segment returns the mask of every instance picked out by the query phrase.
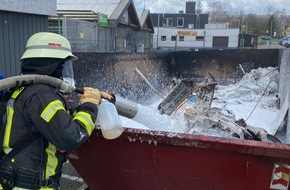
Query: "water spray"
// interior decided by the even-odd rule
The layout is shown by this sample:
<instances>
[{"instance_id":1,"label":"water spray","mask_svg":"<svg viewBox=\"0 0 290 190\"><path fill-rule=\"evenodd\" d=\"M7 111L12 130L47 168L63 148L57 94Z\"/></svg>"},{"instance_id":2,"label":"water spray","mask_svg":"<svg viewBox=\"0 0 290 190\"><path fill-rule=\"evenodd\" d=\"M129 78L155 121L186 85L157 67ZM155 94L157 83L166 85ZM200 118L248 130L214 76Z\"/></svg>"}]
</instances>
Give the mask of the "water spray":
<instances>
[{"instance_id":1,"label":"water spray","mask_svg":"<svg viewBox=\"0 0 290 190\"><path fill-rule=\"evenodd\" d=\"M161 95L161 93L157 91L154 87L149 81L150 80L147 80L145 76L136 68L135 69L136 71L144 80L154 92L156 92L162 99L166 99Z\"/></svg>"},{"instance_id":2,"label":"water spray","mask_svg":"<svg viewBox=\"0 0 290 190\"><path fill-rule=\"evenodd\" d=\"M45 84L56 88L65 93L70 93L75 92L80 94L84 93L82 88L75 88L77 87L71 85L60 79L45 75L42 75L32 74L30 75L21 75L7 78L0 80L0 91L3 90L23 85L38 84ZM142 114L139 110L138 106L139 105L134 102L125 99L119 96L116 96L116 100L115 104L119 115L129 118L141 123L141 124L145 124L140 119L135 119L137 115ZM157 120L156 122L152 122L153 123L159 123ZM150 118L151 121L155 118ZM147 123L146 123L147 126L149 124ZM147 113L143 113L143 115L145 114ZM142 111L145 112L147 111Z\"/></svg>"}]
</instances>

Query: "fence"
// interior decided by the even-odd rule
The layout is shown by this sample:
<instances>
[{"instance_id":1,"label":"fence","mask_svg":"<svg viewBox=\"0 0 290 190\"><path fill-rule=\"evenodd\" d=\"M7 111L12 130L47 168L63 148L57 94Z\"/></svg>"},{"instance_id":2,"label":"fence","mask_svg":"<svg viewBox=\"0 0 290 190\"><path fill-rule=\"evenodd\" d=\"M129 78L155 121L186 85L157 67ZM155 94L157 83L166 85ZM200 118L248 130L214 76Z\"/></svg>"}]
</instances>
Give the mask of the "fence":
<instances>
[{"instance_id":1,"label":"fence","mask_svg":"<svg viewBox=\"0 0 290 190\"><path fill-rule=\"evenodd\" d=\"M71 19L63 16L61 25L55 21L50 23L50 27L49 28L51 32L60 33L67 38L70 42L72 47L72 51L77 52L136 52L149 51L152 46L152 36L150 32L144 31L138 31L134 28L123 25L118 25L118 27L98 27L97 23L79 20Z\"/></svg>"}]
</instances>

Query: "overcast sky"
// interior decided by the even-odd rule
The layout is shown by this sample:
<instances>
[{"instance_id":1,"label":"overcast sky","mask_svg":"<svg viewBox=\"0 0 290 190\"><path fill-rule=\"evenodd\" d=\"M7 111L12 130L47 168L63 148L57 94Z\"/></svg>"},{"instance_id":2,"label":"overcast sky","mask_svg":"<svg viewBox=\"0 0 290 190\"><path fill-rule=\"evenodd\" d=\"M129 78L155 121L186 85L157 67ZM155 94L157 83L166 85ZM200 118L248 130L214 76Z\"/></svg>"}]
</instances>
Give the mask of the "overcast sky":
<instances>
[{"instance_id":1,"label":"overcast sky","mask_svg":"<svg viewBox=\"0 0 290 190\"><path fill-rule=\"evenodd\" d=\"M290 1L288 0L220 0L224 2L223 3L227 11L233 10L231 11L236 12L244 11L245 14L250 13L263 14L267 12L271 6L272 11L283 10L281 9L285 8L289 16L290 12ZM191 0L133 0L134 4L137 9L144 9L144 1L145 3L145 9L150 10L151 13L176 13L180 10L186 11L185 10L185 6L186 2ZM219 1L217 0L195 0L195 2L197 2L201 1L205 8L206 7L208 3Z\"/></svg>"}]
</instances>

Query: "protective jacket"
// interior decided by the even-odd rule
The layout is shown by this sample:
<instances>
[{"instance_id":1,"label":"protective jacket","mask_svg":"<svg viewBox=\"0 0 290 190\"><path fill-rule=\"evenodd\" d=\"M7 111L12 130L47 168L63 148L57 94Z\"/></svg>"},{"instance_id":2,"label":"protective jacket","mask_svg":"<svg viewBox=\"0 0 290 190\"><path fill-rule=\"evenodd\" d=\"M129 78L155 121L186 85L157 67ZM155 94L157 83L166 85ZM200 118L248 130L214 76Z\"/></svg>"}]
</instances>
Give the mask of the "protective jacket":
<instances>
[{"instance_id":1,"label":"protective jacket","mask_svg":"<svg viewBox=\"0 0 290 190\"><path fill-rule=\"evenodd\" d=\"M3 151L6 154L18 145L24 142L33 135L34 141L7 163L3 166L13 168L15 183L17 187L32 189L39 189L40 187L54 187L55 190L59 184L59 179L61 175L61 169L62 165L66 160L66 151L75 149L86 141L91 134L95 126L94 122L97 116L97 106L89 102L87 102L77 107L73 114L68 113L69 111L68 103L63 95L56 89L46 85L39 84L35 84L24 87L23 86L14 91L10 99L7 103L7 120L4 125L6 126L3 144Z\"/></svg>"}]
</instances>

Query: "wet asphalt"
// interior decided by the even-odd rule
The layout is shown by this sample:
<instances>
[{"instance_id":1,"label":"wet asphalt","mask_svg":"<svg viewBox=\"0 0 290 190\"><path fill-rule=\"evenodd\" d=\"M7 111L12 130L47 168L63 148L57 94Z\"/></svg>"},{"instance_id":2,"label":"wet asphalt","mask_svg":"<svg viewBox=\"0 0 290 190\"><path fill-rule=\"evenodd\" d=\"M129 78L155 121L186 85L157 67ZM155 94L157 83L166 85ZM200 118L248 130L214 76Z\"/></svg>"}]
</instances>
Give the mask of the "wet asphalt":
<instances>
[{"instance_id":1,"label":"wet asphalt","mask_svg":"<svg viewBox=\"0 0 290 190\"><path fill-rule=\"evenodd\" d=\"M68 162L63 165L63 173L60 182L60 190L88 190L86 184L78 173L72 165Z\"/></svg>"}]
</instances>

